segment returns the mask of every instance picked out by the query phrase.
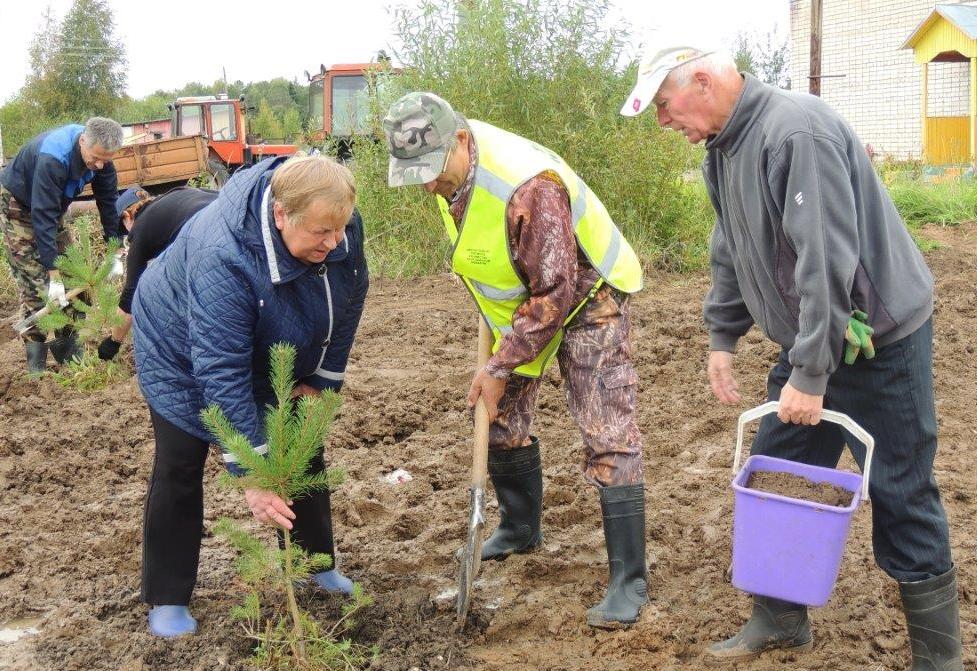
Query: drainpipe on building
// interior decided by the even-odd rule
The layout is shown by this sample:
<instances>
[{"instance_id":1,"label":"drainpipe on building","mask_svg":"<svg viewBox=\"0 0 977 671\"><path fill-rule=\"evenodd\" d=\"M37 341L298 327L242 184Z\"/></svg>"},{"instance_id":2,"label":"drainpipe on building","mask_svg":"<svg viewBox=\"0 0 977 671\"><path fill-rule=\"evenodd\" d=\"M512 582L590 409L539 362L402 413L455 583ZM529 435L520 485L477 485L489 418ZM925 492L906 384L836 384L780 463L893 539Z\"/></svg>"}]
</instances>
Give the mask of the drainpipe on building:
<instances>
[{"instance_id":1,"label":"drainpipe on building","mask_svg":"<svg viewBox=\"0 0 977 671\"><path fill-rule=\"evenodd\" d=\"M809 93L816 96L820 96L821 90L821 46L822 24L822 0L811 0L811 25L810 48L810 62Z\"/></svg>"}]
</instances>

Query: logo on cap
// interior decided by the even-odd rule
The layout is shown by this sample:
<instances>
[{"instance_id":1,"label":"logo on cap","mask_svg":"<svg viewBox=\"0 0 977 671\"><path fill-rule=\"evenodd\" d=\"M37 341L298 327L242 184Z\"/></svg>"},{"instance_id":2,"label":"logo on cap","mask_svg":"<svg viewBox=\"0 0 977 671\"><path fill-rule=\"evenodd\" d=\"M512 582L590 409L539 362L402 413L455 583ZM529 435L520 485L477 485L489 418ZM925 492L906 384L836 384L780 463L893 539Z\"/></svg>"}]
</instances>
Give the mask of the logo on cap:
<instances>
[{"instance_id":1,"label":"logo on cap","mask_svg":"<svg viewBox=\"0 0 977 671\"><path fill-rule=\"evenodd\" d=\"M635 97L633 100L632 106L635 112L639 112L641 105L641 101L639 98Z\"/></svg>"}]
</instances>

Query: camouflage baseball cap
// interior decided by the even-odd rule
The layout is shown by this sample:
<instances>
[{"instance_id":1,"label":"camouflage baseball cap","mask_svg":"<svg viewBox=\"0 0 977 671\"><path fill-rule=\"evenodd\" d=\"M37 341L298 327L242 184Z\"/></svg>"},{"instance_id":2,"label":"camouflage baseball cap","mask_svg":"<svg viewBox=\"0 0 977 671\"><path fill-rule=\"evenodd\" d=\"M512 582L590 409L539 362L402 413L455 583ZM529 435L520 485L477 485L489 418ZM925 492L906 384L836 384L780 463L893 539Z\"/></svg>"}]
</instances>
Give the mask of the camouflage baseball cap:
<instances>
[{"instance_id":1,"label":"camouflage baseball cap","mask_svg":"<svg viewBox=\"0 0 977 671\"><path fill-rule=\"evenodd\" d=\"M450 104L433 93L425 92L412 92L402 97L393 104L382 122L384 128L390 155L388 174L388 183L391 187L424 184L434 179L445 170L448 153L444 143L459 129L456 116Z\"/></svg>"}]
</instances>

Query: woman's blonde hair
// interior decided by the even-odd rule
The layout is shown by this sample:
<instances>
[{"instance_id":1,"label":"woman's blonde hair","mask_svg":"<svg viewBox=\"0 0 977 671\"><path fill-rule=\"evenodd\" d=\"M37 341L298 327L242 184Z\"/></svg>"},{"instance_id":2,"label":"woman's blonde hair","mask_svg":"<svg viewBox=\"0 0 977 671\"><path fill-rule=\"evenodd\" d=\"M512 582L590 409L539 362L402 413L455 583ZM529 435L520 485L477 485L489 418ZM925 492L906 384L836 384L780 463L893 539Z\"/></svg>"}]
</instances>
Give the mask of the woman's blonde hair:
<instances>
[{"instance_id":1,"label":"woman's blonde hair","mask_svg":"<svg viewBox=\"0 0 977 671\"><path fill-rule=\"evenodd\" d=\"M331 214L345 220L350 218L355 203L356 189L352 173L345 167L329 157L318 155L292 157L275 170L271 180L271 194L283 207L290 223L295 226L300 223L307 209L313 201L321 200L328 204Z\"/></svg>"}]
</instances>

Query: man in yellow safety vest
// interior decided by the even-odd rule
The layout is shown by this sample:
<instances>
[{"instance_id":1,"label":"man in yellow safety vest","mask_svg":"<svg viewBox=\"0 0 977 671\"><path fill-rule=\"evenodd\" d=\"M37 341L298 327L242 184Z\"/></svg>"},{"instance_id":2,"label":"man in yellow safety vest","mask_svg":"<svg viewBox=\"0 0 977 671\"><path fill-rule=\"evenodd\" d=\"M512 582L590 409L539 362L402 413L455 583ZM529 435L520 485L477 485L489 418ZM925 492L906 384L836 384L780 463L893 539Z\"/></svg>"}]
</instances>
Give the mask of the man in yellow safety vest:
<instances>
[{"instance_id":1,"label":"man in yellow safety vest","mask_svg":"<svg viewBox=\"0 0 977 671\"><path fill-rule=\"evenodd\" d=\"M470 407L482 396L491 419L488 469L499 501L500 525L482 546L482 559L503 559L513 553L526 553L541 547L542 473L538 439L529 433L542 372L555 355L559 363L569 408L581 432L584 445L584 478L599 489L610 571L606 598L586 613L589 625L612 629L634 623L647 599L642 444L635 417L636 372L631 362L629 295L642 287L641 264L598 198L559 156L540 145L483 122L465 119L433 93L413 92L394 103L383 122L390 152L389 185L420 185L437 198L452 247L451 266L465 284L494 336L493 355L473 380L468 397Z\"/></svg>"}]
</instances>

